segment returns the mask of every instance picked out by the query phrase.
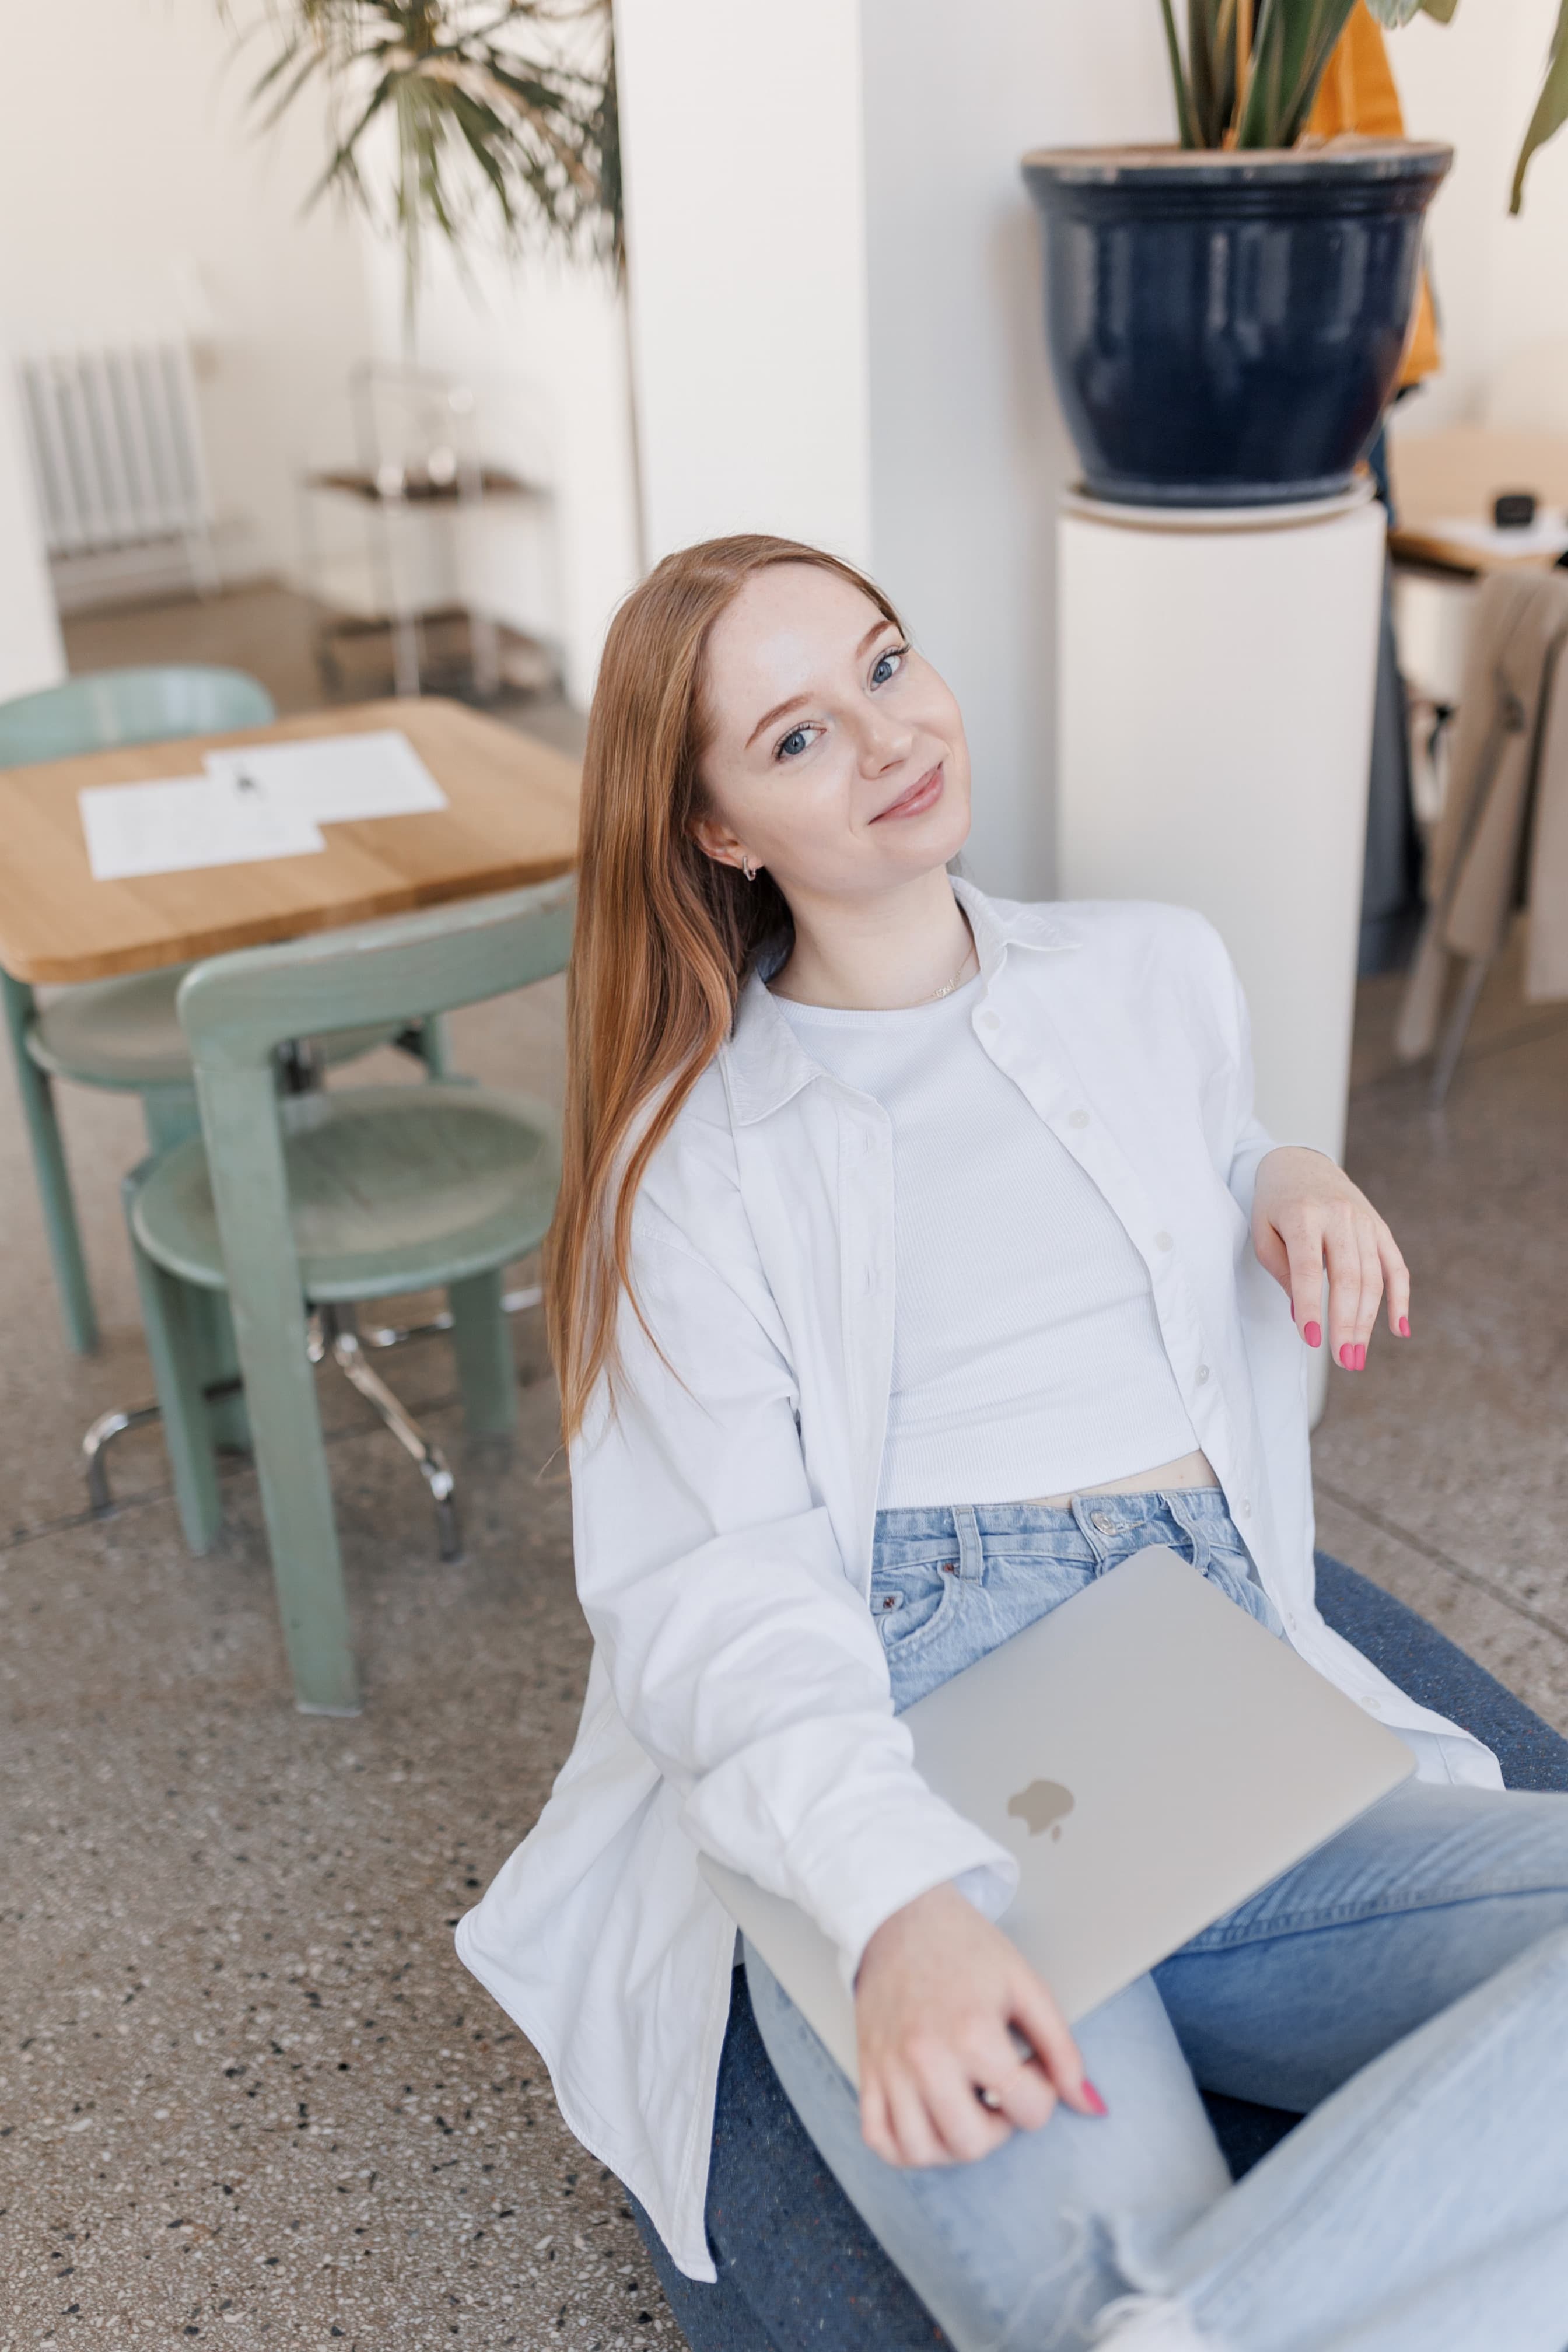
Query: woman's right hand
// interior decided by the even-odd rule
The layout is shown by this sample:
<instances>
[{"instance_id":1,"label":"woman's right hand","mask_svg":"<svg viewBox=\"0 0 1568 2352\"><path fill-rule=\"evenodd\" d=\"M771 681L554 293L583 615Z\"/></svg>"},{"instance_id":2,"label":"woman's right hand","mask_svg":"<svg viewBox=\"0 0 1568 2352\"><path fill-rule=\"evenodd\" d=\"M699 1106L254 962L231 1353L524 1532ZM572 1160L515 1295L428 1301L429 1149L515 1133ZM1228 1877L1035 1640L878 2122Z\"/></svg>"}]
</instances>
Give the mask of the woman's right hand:
<instances>
[{"instance_id":1,"label":"woman's right hand","mask_svg":"<svg viewBox=\"0 0 1568 2352\"><path fill-rule=\"evenodd\" d=\"M889 2164L911 2168L972 2161L991 2153L1018 2129L1037 2129L1047 2121L1059 2097L1085 2116L1106 2113L1051 1993L1008 1938L950 1883L934 1887L900 1908L873 1932L855 1979L862 2130L867 2145ZM1037 2054L1022 2056L1008 2027L1016 2027ZM994 2098L995 2107L981 2103L982 2090Z\"/></svg>"}]
</instances>

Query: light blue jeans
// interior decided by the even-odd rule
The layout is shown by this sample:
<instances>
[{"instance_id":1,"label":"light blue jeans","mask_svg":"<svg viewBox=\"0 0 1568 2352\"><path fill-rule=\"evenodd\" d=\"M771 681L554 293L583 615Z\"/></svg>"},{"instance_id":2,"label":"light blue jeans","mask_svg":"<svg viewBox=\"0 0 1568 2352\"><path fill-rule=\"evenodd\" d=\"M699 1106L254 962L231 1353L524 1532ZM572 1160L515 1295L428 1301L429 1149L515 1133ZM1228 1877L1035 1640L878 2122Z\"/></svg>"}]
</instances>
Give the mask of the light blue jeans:
<instances>
[{"instance_id":1,"label":"light blue jeans","mask_svg":"<svg viewBox=\"0 0 1568 2352\"><path fill-rule=\"evenodd\" d=\"M1123 2297L1148 2298L1225 2352L1563 2352L1568 2344L1568 1797L1409 1784L1079 2024L1077 2038L1110 2116L1088 2120L1064 2109L972 2165L910 2170L886 2165L863 2143L855 2091L755 1953L745 1951L752 2006L773 2066L827 2165L960 2352L1079 2352ZM1166 1543L1266 1622L1277 1622L1217 1491L1086 1498L1067 1510L1022 1505L880 1514L872 1591L900 1709L1146 1544ZM1237 2097L1309 2113L1286 2140L1234 2187L1198 2095L1197 2084Z\"/></svg>"}]
</instances>

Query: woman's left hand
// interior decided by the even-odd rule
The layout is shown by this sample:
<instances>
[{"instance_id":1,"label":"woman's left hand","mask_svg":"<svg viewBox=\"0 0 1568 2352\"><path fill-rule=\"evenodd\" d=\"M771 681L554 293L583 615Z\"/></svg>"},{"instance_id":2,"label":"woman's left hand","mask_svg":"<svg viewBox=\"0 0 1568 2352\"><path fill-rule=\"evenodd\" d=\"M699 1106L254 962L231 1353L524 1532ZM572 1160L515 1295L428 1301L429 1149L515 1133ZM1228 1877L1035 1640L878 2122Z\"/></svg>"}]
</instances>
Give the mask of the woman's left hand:
<instances>
[{"instance_id":1,"label":"woman's left hand","mask_svg":"<svg viewBox=\"0 0 1568 2352\"><path fill-rule=\"evenodd\" d=\"M1257 1173L1251 1231L1258 1259L1290 1297L1292 1315L1307 1346L1321 1345L1321 1318L1324 1269L1329 1280L1329 1346L1334 1360L1348 1370L1363 1370L1380 1300L1386 1290L1388 1325L1394 1337L1409 1337L1409 1273L1389 1227L1342 1171L1324 1155L1305 1147L1278 1147L1263 1157Z\"/></svg>"}]
</instances>

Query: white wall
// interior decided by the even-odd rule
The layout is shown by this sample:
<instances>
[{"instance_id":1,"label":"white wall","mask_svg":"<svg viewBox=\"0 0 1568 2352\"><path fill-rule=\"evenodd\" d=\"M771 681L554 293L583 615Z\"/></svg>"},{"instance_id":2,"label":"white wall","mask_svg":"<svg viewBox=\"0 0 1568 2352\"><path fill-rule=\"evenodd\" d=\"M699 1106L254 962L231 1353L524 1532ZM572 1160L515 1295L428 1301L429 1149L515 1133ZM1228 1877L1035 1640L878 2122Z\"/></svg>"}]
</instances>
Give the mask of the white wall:
<instances>
[{"instance_id":1,"label":"white wall","mask_svg":"<svg viewBox=\"0 0 1568 2352\"><path fill-rule=\"evenodd\" d=\"M617 0L637 363L649 555L711 533L760 527L817 541L871 566L961 697L975 757L976 818L969 861L978 879L1005 893L1039 894L1052 880L1053 513L1073 462L1043 357L1037 239L1017 160L1033 144L1169 135L1171 117L1157 6L1145 0L991 0L962 11L943 0Z\"/></svg>"},{"instance_id":2,"label":"white wall","mask_svg":"<svg viewBox=\"0 0 1568 2352\"><path fill-rule=\"evenodd\" d=\"M1389 38L1389 51L1410 135L1447 139L1457 146L1456 163L1430 214L1429 250L1443 331L1445 371L1397 412L1400 432L1487 421L1568 429L1568 131L1536 156L1527 176L1523 213L1511 219L1507 211L1514 159L1540 84L1559 0L1464 0L1450 26L1443 26L1424 16Z\"/></svg>"},{"instance_id":3,"label":"white wall","mask_svg":"<svg viewBox=\"0 0 1568 2352\"><path fill-rule=\"evenodd\" d=\"M808 540L863 563L871 556L860 40L857 0L616 0L647 551L650 559L711 534L762 529Z\"/></svg>"},{"instance_id":4,"label":"white wall","mask_svg":"<svg viewBox=\"0 0 1568 2352\"><path fill-rule=\"evenodd\" d=\"M210 472L221 524L218 553L229 574L293 567L296 555L296 457L322 412L341 403L346 370L368 341L368 310L358 229L331 209L300 217L307 188L321 168L324 130L310 102L270 140L258 142L244 100L266 52L257 47L237 60L215 0L73 0L68 10L35 6L8 10L0 112L0 335L25 352L204 326L211 334L199 384Z\"/></svg>"},{"instance_id":5,"label":"white wall","mask_svg":"<svg viewBox=\"0 0 1568 2352\"><path fill-rule=\"evenodd\" d=\"M1040 247L1017 161L1032 146L1172 137L1173 125L1157 8L1151 0L990 0L958 13L948 0L861 0L867 136L873 565L963 708L973 756L975 815L967 863L979 881L1004 895L1043 896L1052 887L1056 609L1054 536L1058 496L1076 465L1050 379L1042 328Z\"/></svg>"},{"instance_id":6,"label":"white wall","mask_svg":"<svg viewBox=\"0 0 1568 2352\"><path fill-rule=\"evenodd\" d=\"M16 383L0 341L0 700L58 682L65 674L63 653L50 589Z\"/></svg>"},{"instance_id":7,"label":"white wall","mask_svg":"<svg viewBox=\"0 0 1568 2352\"><path fill-rule=\"evenodd\" d=\"M264 138L246 95L274 47L264 38L237 50L216 0L72 0L68 37L55 9L13 10L0 93L0 340L25 352L194 330L205 446L226 578L268 572L303 579L298 477L302 466L352 457L349 372L367 356L402 353L401 253L335 205L302 210L328 152L324 105L309 94ZM604 272L474 250L467 282L433 239L417 356L474 380L487 453L549 488L531 509L495 510L462 547L444 593L474 593L501 618L561 646L570 691L587 698L608 614L637 574L637 534L626 360L620 301ZM327 588L351 607L374 601L363 511L343 500L315 499L311 509ZM421 583L439 587L437 534ZM260 8L241 7L239 24L263 21Z\"/></svg>"}]
</instances>

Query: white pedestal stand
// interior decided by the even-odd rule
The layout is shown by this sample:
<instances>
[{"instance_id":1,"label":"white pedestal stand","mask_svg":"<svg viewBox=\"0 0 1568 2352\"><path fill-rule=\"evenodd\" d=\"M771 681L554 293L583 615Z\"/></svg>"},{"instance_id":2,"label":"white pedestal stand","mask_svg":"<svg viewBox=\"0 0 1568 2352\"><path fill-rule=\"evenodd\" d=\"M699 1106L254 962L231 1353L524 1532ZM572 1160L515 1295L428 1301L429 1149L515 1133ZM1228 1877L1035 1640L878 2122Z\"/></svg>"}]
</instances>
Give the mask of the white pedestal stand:
<instances>
[{"instance_id":1,"label":"white pedestal stand","mask_svg":"<svg viewBox=\"0 0 1568 2352\"><path fill-rule=\"evenodd\" d=\"M1258 1115L1279 1140L1309 1143L1340 1159L1344 1138L1384 534L1383 509L1362 488L1344 498L1290 508L1200 510L1130 509L1069 495L1059 520L1058 889L1064 898L1142 898L1190 905L1213 920L1232 952L1251 1007ZM1327 1352L1314 1363L1313 1420L1326 1393Z\"/></svg>"}]
</instances>

